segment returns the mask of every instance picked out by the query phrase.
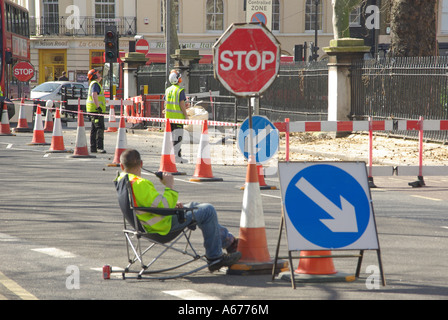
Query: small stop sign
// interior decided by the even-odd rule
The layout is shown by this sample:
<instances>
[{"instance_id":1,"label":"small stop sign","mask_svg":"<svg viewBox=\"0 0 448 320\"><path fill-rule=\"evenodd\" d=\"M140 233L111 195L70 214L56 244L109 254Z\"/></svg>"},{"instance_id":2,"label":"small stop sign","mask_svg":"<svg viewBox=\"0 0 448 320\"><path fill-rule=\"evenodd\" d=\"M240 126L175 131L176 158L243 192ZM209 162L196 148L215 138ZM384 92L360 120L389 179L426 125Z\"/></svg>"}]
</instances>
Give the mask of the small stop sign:
<instances>
[{"instance_id":1,"label":"small stop sign","mask_svg":"<svg viewBox=\"0 0 448 320\"><path fill-rule=\"evenodd\" d=\"M28 62L19 62L13 67L13 71L14 75L18 80L22 82L26 82L30 80L34 75L34 67Z\"/></svg>"},{"instance_id":2,"label":"small stop sign","mask_svg":"<svg viewBox=\"0 0 448 320\"><path fill-rule=\"evenodd\" d=\"M216 43L213 48L214 58L214 69L216 77L220 80L224 87L237 96L250 96L262 93L270 86L275 79L279 71L280 53L280 46L278 41L263 24L232 24Z\"/></svg>"}]
</instances>

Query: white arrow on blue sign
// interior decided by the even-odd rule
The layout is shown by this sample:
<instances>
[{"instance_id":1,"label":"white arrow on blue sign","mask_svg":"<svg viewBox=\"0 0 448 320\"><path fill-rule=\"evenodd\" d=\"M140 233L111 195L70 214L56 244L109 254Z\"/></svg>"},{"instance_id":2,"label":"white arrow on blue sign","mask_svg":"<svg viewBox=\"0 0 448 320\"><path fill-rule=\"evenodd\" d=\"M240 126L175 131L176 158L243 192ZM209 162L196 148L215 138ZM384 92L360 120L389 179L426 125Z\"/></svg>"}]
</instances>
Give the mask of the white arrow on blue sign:
<instances>
[{"instance_id":1,"label":"white arrow on blue sign","mask_svg":"<svg viewBox=\"0 0 448 320\"><path fill-rule=\"evenodd\" d=\"M378 249L378 243L369 188L365 163L349 162L321 163L283 162L279 164L279 172L283 203L285 211L288 242L292 250L353 249Z\"/></svg>"},{"instance_id":2,"label":"white arrow on blue sign","mask_svg":"<svg viewBox=\"0 0 448 320\"><path fill-rule=\"evenodd\" d=\"M257 163L264 163L272 158L278 150L279 144L279 135L278 130L270 120L263 116L252 116L252 132L254 143L254 150ZM238 147L240 151L247 160L249 157L249 145L248 141L250 131L249 128L249 119L246 119L242 124L238 132Z\"/></svg>"}]
</instances>

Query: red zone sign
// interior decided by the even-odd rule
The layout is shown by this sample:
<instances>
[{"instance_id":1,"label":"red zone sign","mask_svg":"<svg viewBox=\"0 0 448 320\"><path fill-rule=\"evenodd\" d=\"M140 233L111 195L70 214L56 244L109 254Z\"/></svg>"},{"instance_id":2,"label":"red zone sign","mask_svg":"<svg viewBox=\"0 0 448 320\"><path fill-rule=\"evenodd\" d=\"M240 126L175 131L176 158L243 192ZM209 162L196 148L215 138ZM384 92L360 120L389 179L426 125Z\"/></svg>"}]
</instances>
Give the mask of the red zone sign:
<instances>
[{"instance_id":1,"label":"red zone sign","mask_svg":"<svg viewBox=\"0 0 448 320\"><path fill-rule=\"evenodd\" d=\"M34 75L34 67L28 62L18 62L13 68L13 73L16 78L20 81L22 82L26 82L30 80Z\"/></svg>"},{"instance_id":2,"label":"red zone sign","mask_svg":"<svg viewBox=\"0 0 448 320\"><path fill-rule=\"evenodd\" d=\"M257 95L265 91L272 83L278 74L280 62L280 44L268 29L262 24L245 23L243 24L232 24L218 40L213 47L215 77L222 83L224 87L235 95L244 97Z\"/></svg>"}]
</instances>

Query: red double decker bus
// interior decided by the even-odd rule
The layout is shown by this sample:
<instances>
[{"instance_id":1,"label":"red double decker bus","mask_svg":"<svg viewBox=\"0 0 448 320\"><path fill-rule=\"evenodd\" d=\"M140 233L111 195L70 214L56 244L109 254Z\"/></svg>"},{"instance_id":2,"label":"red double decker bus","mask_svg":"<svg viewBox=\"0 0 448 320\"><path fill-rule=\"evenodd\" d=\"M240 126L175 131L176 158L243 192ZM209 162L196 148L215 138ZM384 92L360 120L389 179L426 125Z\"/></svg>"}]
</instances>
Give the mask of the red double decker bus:
<instances>
[{"instance_id":1,"label":"red double decker bus","mask_svg":"<svg viewBox=\"0 0 448 320\"><path fill-rule=\"evenodd\" d=\"M28 84L19 82L13 75L12 70L15 64L22 61L30 62L30 37L29 14L27 9L11 1L5 0L0 0L0 84L5 98L16 98L22 95L29 96L30 88Z\"/></svg>"}]
</instances>

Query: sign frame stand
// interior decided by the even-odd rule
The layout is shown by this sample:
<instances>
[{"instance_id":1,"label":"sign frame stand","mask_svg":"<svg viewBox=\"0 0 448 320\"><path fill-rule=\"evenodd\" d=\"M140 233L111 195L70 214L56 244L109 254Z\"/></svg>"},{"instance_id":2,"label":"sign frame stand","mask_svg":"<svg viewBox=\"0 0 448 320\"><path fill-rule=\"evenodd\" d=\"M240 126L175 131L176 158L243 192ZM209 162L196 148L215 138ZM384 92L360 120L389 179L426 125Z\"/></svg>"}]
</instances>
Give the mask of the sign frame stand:
<instances>
[{"instance_id":1,"label":"sign frame stand","mask_svg":"<svg viewBox=\"0 0 448 320\"><path fill-rule=\"evenodd\" d=\"M284 227L287 235L285 212L285 203L282 195L281 202L281 218L278 235L277 243L274 260L274 266L275 266L278 260L285 259L289 260L289 271L283 272L278 275L277 279L281 279L286 280L290 279L292 288L296 290L296 281L303 282L318 282L353 281L359 278L362 263L364 256L364 252L367 250L377 252L378 265L382 286L386 286L386 280L383 266L379 241L378 242L378 249L331 249L334 251L359 251L359 254L350 254L310 255L295 257L293 257L292 252L299 252L302 250L289 250L288 237L286 236L286 242L288 250L288 256L280 256L279 254ZM294 272L293 259L315 259L318 258L358 258L355 275L348 275L339 273L335 275L317 275L302 277ZM377 228L373 204L371 207L374 227L377 234ZM276 272L275 267L272 268L272 281L276 280ZM326 251L330 249L323 249L309 250L305 251ZM294 162L285 161L282 163L292 163Z\"/></svg>"}]
</instances>

